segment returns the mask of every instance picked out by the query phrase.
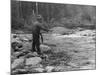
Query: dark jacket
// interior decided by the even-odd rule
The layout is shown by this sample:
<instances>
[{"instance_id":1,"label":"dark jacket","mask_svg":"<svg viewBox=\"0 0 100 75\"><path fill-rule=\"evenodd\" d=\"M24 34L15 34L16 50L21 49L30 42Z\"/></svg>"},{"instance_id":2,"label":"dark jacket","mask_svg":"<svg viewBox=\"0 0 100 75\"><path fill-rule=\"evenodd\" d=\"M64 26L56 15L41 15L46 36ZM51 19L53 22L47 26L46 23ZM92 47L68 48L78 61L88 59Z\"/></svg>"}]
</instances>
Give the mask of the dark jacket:
<instances>
[{"instance_id":1,"label":"dark jacket","mask_svg":"<svg viewBox=\"0 0 100 75\"><path fill-rule=\"evenodd\" d=\"M32 27L32 32L33 38L39 38L39 37L41 33L40 32L41 30L46 31L48 31L48 29L44 28L42 23L40 23L36 21L36 23L35 21Z\"/></svg>"}]
</instances>

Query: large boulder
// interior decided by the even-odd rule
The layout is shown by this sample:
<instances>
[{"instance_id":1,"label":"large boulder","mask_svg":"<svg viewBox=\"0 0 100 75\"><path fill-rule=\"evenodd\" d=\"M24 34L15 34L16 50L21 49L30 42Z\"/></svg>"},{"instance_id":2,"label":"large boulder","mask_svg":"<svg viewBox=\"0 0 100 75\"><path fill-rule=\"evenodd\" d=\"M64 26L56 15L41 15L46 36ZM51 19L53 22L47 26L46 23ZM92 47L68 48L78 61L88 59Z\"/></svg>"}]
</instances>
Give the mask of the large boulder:
<instances>
[{"instance_id":1,"label":"large boulder","mask_svg":"<svg viewBox=\"0 0 100 75\"><path fill-rule=\"evenodd\" d=\"M11 65L11 69L16 69L14 68L22 67L24 64L24 58L18 58L20 59L15 59L13 63Z\"/></svg>"},{"instance_id":2,"label":"large boulder","mask_svg":"<svg viewBox=\"0 0 100 75\"><path fill-rule=\"evenodd\" d=\"M42 60L40 57L30 57L32 58L27 58L26 61L26 65L30 66L34 66L40 63Z\"/></svg>"}]
</instances>

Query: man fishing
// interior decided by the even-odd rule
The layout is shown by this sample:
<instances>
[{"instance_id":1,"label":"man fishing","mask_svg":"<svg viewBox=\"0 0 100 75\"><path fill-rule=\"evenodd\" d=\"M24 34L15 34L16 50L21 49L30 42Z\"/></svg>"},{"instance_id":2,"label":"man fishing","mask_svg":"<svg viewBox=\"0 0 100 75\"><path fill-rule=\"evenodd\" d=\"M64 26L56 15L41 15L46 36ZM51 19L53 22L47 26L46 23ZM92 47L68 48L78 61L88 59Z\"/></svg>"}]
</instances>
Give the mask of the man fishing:
<instances>
[{"instance_id":1,"label":"man fishing","mask_svg":"<svg viewBox=\"0 0 100 75\"><path fill-rule=\"evenodd\" d=\"M33 39L31 40L33 40L32 45L32 51L35 52L36 52L40 55L41 54L40 45L40 37L41 35L41 39L43 43L43 37L41 31L42 30L48 32L49 30L43 27L42 18L41 17L37 17L37 22L36 20L33 24L32 31L32 35Z\"/></svg>"}]
</instances>

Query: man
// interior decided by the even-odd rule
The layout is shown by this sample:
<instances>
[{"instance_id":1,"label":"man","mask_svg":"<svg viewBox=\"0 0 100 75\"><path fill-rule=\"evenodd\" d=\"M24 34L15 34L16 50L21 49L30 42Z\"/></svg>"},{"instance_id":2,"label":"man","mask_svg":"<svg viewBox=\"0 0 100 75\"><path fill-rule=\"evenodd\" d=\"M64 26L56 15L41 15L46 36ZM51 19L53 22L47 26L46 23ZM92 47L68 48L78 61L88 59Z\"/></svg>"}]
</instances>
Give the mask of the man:
<instances>
[{"instance_id":1,"label":"man","mask_svg":"<svg viewBox=\"0 0 100 75\"><path fill-rule=\"evenodd\" d=\"M38 20L33 23L32 32L33 41L32 44L32 48L33 52L38 52L36 53L41 54L40 45L40 37L41 35L41 39L43 42L43 38L41 32L40 33L41 30L46 31L48 32L49 30L43 27L42 18L38 17L37 19Z\"/></svg>"}]
</instances>

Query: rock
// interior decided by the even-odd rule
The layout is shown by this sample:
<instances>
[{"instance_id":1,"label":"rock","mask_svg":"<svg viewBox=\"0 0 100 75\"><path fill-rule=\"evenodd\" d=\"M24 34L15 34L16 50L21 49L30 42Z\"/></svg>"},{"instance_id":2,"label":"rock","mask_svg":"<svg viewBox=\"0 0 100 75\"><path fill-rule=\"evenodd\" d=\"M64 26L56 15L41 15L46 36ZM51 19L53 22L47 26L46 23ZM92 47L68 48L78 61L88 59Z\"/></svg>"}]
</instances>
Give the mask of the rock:
<instances>
[{"instance_id":1,"label":"rock","mask_svg":"<svg viewBox=\"0 0 100 75\"><path fill-rule=\"evenodd\" d=\"M11 72L13 73L11 74L15 75L20 74L24 74L28 72L26 69L17 69Z\"/></svg>"},{"instance_id":2,"label":"rock","mask_svg":"<svg viewBox=\"0 0 100 75\"><path fill-rule=\"evenodd\" d=\"M89 63L90 61L93 65L94 64L97 62L95 60L89 60Z\"/></svg>"},{"instance_id":3,"label":"rock","mask_svg":"<svg viewBox=\"0 0 100 75\"><path fill-rule=\"evenodd\" d=\"M20 37L20 40L24 42L28 42L29 40L25 37Z\"/></svg>"},{"instance_id":4,"label":"rock","mask_svg":"<svg viewBox=\"0 0 100 75\"><path fill-rule=\"evenodd\" d=\"M26 65L34 66L40 63L42 60L40 57L34 57L26 59Z\"/></svg>"},{"instance_id":5,"label":"rock","mask_svg":"<svg viewBox=\"0 0 100 75\"><path fill-rule=\"evenodd\" d=\"M56 66L54 70L52 71L57 72L61 72L66 71L71 68L68 67L70 66L66 66L62 65L64 66Z\"/></svg>"},{"instance_id":6,"label":"rock","mask_svg":"<svg viewBox=\"0 0 100 75\"><path fill-rule=\"evenodd\" d=\"M22 49L24 50L20 51L26 54L30 53L31 51L26 49Z\"/></svg>"},{"instance_id":7,"label":"rock","mask_svg":"<svg viewBox=\"0 0 100 75\"><path fill-rule=\"evenodd\" d=\"M28 65L24 67L26 69L32 71L36 68L43 68L43 65L39 64L38 64L34 66L30 66Z\"/></svg>"},{"instance_id":8,"label":"rock","mask_svg":"<svg viewBox=\"0 0 100 75\"><path fill-rule=\"evenodd\" d=\"M46 72L52 72L53 71L55 67L51 66L48 66L45 68Z\"/></svg>"},{"instance_id":9,"label":"rock","mask_svg":"<svg viewBox=\"0 0 100 75\"><path fill-rule=\"evenodd\" d=\"M32 53L28 53L26 56L26 58L35 57L40 56L36 53L38 52L34 52Z\"/></svg>"},{"instance_id":10,"label":"rock","mask_svg":"<svg viewBox=\"0 0 100 75\"><path fill-rule=\"evenodd\" d=\"M74 67L78 67L77 64L71 62L66 64L69 66Z\"/></svg>"},{"instance_id":11,"label":"rock","mask_svg":"<svg viewBox=\"0 0 100 75\"><path fill-rule=\"evenodd\" d=\"M14 35L13 33L12 38L17 38L18 37L15 33Z\"/></svg>"},{"instance_id":12,"label":"rock","mask_svg":"<svg viewBox=\"0 0 100 75\"><path fill-rule=\"evenodd\" d=\"M13 38L12 37L11 42L22 42L18 39L20 38Z\"/></svg>"},{"instance_id":13,"label":"rock","mask_svg":"<svg viewBox=\"0 0 100 75\"><path fill-rule=\"evenodd\" d=\"M12 42L11 45L12 49L14 49L14 51L21 51L23 48L23 44L18 42Z\"/></svg>"},{"instance_id":14,"label":"rock","mask_svg":"<svg viewBox=\"0 0 100 75\"><path fill-rule=\"evenodd\" d=\"M44 54L40 56L42 59L48 60L49 56L48 58L48 55Z\"/></svg>"},{"instance_id":15,"label":"rock","mask_svg":"<svg viewBox=\"0 0 100 75\"><path fill-rule=\"evenodd\" d=\"M15 75L19 72L17 70L13 70L12 72L11 70L11 75Z\"/></svg>"},{"instance_id":16,"label":"rock","mask_svg":"<svg viewBox=\"0 0 100 75\"><path fill-rule=\"evenodd\" d=\"M21 42L18 35L16 34L12 34L11 37L11 42Z\"/></svg>"},{"instance_id":17,"label":"rock","mask_svg":"<svg viewBox=\"0 0 100 75\"><path fill-rule=\"evenodd\" d=\"M16 58L15 56L11 55L11 63L13 63Z\"/></svg>"},{"instance_id":18,"label":"rock","mask_svg":"<svg viewBox=\"0 0 100 75\"><path fill-rule=\"evenodd\" d=\"M24 65L24 58L18 58L20 59L15 59L13 63L11 64L11 68L14 69L18 67L20 67Z\"/></svg>"},{"instance_id":19,"label":"rock","mask_svg":"<svg viewBox=\"0 0 100 75\"><path fill-rule=\"evenodd\" d=\"M87 65L85 66L81 66L80 69L96 69L95 65Z\"/></svg>"},{"instance_id":20,"label":"rock","mask_svg":"<svg viewBox=\"0 0 100 75\"><path fill-rule=\"evenodd\" d=\"M55 66L54 72L59 72L63 70L64 69L63 66L57 66L56 68Z\"/></svg>"},{"instance_id":21,"label":"rock","mask_svg":"<svg viewBox=\"0 0 100 75\"><path fill-rule=\"evenodd\" d=\"M95 30L82 30L84 31L79 31L74 34L82 36L86 36L90 37L95 35Z\"/></svg>"},{"instance_id":22,"label":"rock","mask_svg":"<svg viewBox=\"0 0 100 75\"><path fill-rule=\"evenodd\" d=\"M22 56L25 56L25 53L21 52L16 52L12 54L14 55L12 56L14 56L18 58Z\"/></svg>"},{"instance_id":23,"label":"rock","mask_svg":"<svg viewBox=\"0 0 100 75\"><path fill-rule=\"evenodd\" d=\"M40 45L41 50L44 52L52 49L48 46L46 45L41 44L43 45Z\"/></svg>"},{"instance_id":24,"label":"rock","mask_svg":"<svg viewBox=\"0 0 100 75\"><path fill-rule=\"evenodd\" d=\"M56 66L54 70L52 71L54 72L58 72L71 71L72 69L72 67L70 66L66 66L62 65L64 66Z\"/></svg>"},{"instance_id":25,"label":"rock","mask_svg":"<svg viewBox=\"0 0 100 75\"><path fill-rule=\"evenodd\" d=\"M17 71L21 73L22 75L22 73L26 73L28 71L25 69L17 69Z\"/></svg>"},{"instance_id":26,"label":"rock","mask_svg":"<svg viewBox=\"0 0 100 75\"><path fill-rule=\"evenodd\" d=\"M23 42L23 48L27 50L31 50L32 46L33 45L29 42Z\"/></svg>"},{"instance_id":27,"label":"rock","mask_svg":"<svg viewBox=\"0 0 100 75\"><path fill-rule=\"evenodd\" d=\"M37 52L34 52L33 54L34 56L38 56Z\"/></svg>"},{"instance_id":28,"label":"rock","mask_svg":"<svg viewBox=\"0 0 100 75\"><path fill-rule=\"evenodd\" d=\"M38 72L44 72L44 69L42 68L35 68L34 70Z\"/></svg>"},{"instance_id":29,"label":"rock","mask_svg":"<svg viewBox=\"0 0 100 75\"><path fill-rule=\"evenodd\" d=\"M79 65L87 67L86 66L88 67L88 64L90 68L90 65L94 65L95 64L95 60L88 60L86 61L87 60L84 61Z\"/></svg>"},{"instance_id":30,"label":"rock","mask_svg":"<svg viewBox=\"0 0 100 75\"><path fill-rule=\"evenodd\" d=\"M28 71L30 72L28 73L36 73L39 72L37 73L42 72L44 71L43 66L44 65L39 64L32 66L25 66L24 68Z\"/></svg>"},{"instance_id":31,"label":"rock","mask_svg":"<svg viewBox=\"0 0 100 75\"><path fill-rule=\"evenodd\" d=\"M22 53L20 52L14 52L13 55L14 56L16 57L20 55Z\"/></svg>"}]
</instances>

